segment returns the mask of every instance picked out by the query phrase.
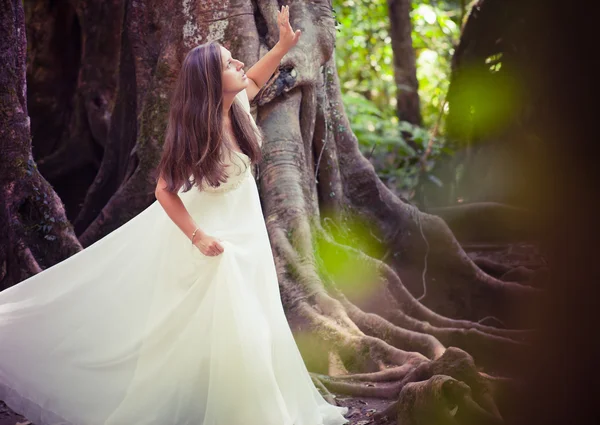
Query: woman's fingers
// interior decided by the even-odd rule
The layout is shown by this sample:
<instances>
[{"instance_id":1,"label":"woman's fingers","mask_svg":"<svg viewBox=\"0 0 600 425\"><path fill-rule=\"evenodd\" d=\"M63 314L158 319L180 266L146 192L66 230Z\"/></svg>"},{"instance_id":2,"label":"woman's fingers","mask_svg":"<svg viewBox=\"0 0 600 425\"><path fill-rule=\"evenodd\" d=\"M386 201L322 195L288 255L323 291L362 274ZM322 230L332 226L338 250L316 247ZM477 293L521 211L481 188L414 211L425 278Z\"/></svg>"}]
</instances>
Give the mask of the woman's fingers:
<instances>
[{"instance_id":1,"label":"woman's fingers","mask_svg":"<svg viewBox=\"0 0 600 425\"><path fill-rule=\"evenodd\" d=\"M204 255L208 256L212 256L216 255L216 252L212 246L208 246L203 252Z\"/></svg>"},{"instance_id":2,"label":"woman's fingers","mask_svg":"<svg viewBox=\"0 0 600 425\"><path fill-rule=\"evenodd\" d=\"M221 254L224 250L224 248L217 242L216 242L212 245L212 249L213 255L217 255Z\"/></svg>"},{"instance_id":3,"label":"woman's fingers","mask_svg":"<svg viewBox=\"0 0 600 425\"><path fill-rule=\"evenodd\" d=\"M288 21L289 23L289 6L282 6L280 11L278 13L277 20L280 25L285 25Z\"/></svg>"},{"instance_id":4,"label":"woman's fingers","mask_svg":"<svg viewBox=\"0 0 600 425\"><path fill-rule=\"evenodd\" d=\"M201 253L207 256L215 256L219 255L224 252L224 248L222 244L216 241L214 241L205 247L200 249Z\"/></svg>"}]
</instances>

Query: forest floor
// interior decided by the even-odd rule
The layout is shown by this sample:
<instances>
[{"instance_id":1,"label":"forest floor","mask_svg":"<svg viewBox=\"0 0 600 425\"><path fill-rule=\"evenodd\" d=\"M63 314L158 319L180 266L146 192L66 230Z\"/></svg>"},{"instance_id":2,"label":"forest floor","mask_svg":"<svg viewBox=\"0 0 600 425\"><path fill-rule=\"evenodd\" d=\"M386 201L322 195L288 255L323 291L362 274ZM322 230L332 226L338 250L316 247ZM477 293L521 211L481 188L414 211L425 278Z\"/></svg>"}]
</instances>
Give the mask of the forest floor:
<instances>
[{"instance_id":1,"label":"forest floor","mask_svg":"<svg viewBox=\"0 0 600 425\"><path fill-rule=\"evenodd\" d=\"M473 260L483 259L514 268L521 266L533 270L545 266L545 262L534 245L525 243L514 243L496 246L482 245L465 246L466 251ZM372 415L383 410L393 401L369 398L337 396L338 404L350 408L346 417L350 420L349 425L363 425L372 424ZM25 418L15 413L0 400L0 425L20 425L30 424ZM168 425L177 425L175 424L164 424Z\"/></svg>"}]
</instances>

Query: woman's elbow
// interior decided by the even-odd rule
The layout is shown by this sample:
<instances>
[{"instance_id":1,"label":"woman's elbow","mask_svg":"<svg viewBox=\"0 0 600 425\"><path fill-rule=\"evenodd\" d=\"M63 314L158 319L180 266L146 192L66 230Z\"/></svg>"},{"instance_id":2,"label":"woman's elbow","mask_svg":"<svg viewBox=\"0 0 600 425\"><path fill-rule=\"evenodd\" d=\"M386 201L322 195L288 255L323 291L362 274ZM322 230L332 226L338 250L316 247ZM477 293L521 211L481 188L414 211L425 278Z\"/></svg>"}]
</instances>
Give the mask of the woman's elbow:
<instances>
[{"instance_id":1,"label":"woman's elbow","mask_svg":"<svg viewBox=\"0 0 600 425\"><path fill-rule=\"evenodd\" d=\"M179 196L177 192L171 192L165 188L157 187L155 190L155 198L162 204L169 203L176 198L180 197Z\"/></svg>"},{"instance_id":2,"label":"woman's elbow","mask_svg":"<svg viewBox=\"0 0 600 425\"><path fill-rule=\"evenodd\" d=\"M164 180L161 175L158 180L155 189L155 196L157 200L166 192L168 186L165 180Z\"/></svg>"},{"instance_id":3,"label":"woman's elbow","mask_svg":"<svg viewBox=\"0 0 600 425\"><path fill-rule=\"evenodd\" d=\"M162 197L163 199L166 192L167 191L163 188L159 188L161 187L157 186L154 193L155 194L155 198L160 201Z\"/></svg>"}]
</instances>

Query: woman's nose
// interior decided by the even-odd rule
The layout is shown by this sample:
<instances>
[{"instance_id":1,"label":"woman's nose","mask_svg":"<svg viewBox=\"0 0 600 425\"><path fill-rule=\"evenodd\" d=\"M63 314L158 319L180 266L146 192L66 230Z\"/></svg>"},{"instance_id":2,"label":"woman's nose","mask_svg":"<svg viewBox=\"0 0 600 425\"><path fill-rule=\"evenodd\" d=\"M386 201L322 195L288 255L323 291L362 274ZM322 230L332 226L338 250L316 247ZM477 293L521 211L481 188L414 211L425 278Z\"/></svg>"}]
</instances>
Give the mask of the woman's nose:
<instances>
[{"instance_id":1,"label":"woman's nose","mask_svg":"<svg viewBox=\"0 0 600 425\"><path fill-rule=\"evenodd\" d=\"M244 67L244 63L240 61L238 61L238 70L243 68Z\"/></svg>"}]
</instances>

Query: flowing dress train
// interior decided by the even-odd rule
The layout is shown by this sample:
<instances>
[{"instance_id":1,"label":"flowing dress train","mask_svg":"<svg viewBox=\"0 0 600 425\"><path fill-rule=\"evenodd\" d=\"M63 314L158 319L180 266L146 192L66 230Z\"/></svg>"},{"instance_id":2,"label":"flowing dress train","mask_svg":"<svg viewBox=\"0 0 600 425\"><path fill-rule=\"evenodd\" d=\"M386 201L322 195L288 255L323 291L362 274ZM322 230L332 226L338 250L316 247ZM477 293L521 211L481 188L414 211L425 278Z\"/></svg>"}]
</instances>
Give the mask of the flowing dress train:
<instances>
[{"instance_id":1,"label":"flowing dress train","mask_svg":"<svg viewBox=\"0 0 600 425\"><path fill-rule=\"evenodd\" d=\"M228 181L216 189L180 191L179 195L188 211L205 232L222 240L225 252L215 257L204 256L170 219L157 201L119 228L77 254L0 293L0 400L38 425L340 425L349 421L343 417L348 408L329 405L315 388L296 345L282 307L274 261L249 157L232 151ZM246 111L250 111L244 89L238 96Z\"/></svg>"}]
</instances>

